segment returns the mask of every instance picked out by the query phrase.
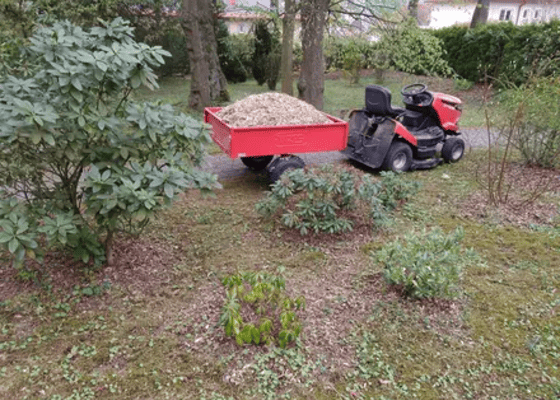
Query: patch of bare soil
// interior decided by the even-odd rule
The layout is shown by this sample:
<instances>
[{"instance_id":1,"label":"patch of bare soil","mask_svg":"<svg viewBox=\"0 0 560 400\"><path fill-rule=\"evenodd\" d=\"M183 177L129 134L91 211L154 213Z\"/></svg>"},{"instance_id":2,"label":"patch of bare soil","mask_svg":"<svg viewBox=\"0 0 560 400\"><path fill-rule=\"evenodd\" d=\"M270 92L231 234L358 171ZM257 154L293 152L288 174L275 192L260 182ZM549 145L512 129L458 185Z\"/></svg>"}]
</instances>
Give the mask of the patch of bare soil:
<instances>
[{"instance_id":1,"label":"patch of bare soil","mask_svg":"<svg viewBox=\"0 0 560 400\"><path fill-rule=\"evenodd\" d=\"M369 281L367 285L358 289L355 288L356 270L350 259L333 273L317 276L310 282L297 282L293 290L305 296L307 304L303 321L305 326L304 337L304 342L309 350L314 354L325 357L325 361L340 374L356 366L355 348L351 345L343 345L344 341L352 331L356 323L362 323L371 315L372 307L381 300L392 301L398 296L394 293L383 294L383 283L381 279L375 278Z\"/></svg>"},{"instance_id":2,"label":"patch of bare soil","mask_svg":"<svg viewBox=\"0 0 560 400\"><path fill-rule=\"evenodd\" d=\"M114 241L114 263L110 266L105 266L99 271L92 269L97 276L98 284L105 282L124 287L141 291L146 294L150 293L151 289L162 284L169 279L171 268L182 260L179 252L170 244L147 238L130 238L122 237ZM31 292L39 288L41 282L50 284L53 290L67 291L77 285L82 286L90 283L84 273L86 267L82 263L73 259L72 255L56 251L51 251L45 255L44 267L35 262L28 262L26 266L29 278L25 282L17 278L18 271L9 264L3 265L0 269L0 301L13 297L19 293Z\"/></svg>"},{"instance_id":3,"label":"patch of bare soil","mask_svg":"<svg viewBox=\"0 0 560 400\"><path fill-rule=\"evenodd\" d=\"M396 287L388 289L380 273L364 276L363 262L357 261L356 256L360 248L374 240L370 229L362 229L354 233L353 241L346 242L338 235L338 241L332 240L327 243L316 238L323 235L311 235L309 243L313 243L333 261L318 270L292 271L286 283L288 295L292 297L303 296L306 301L305 310L297 312L303 326L301 339L310 360L321 360L328 372L323 372L320 377L330 382L343 378L345 373L357 366L356 351L354 344L345 342L356 327L367 322L376 304L391 304L398 301L404 312L408 311L422 323L429 321L432 329L446 336L464 336L464 326L462 321L463 303L447 300L399 301L403 296ZM237 346L234 339L225 335L223 328L218 323L225 297L225 290L218 282L212 282L198 289L192 300L180 312L183 320L195 319L180 332L183 337L188 334L193 338L182 342L185 349L203 358L210 354L219 360L236 353L235 358L226 365L222 379L231 384L238 385L252 378L254 355L268 351L265 346ZM342 249L340 243L346 243Z\"/></svg>"},{"instance_id":4,"label":"patch of bare soil","mask_svg":"<svg viewBox=\"0 0 560 400\"><path fill-rule=\"evenodd\" d=\"M479 191L475 192L462 203L461 209L464 216L479 220L483 220L489 217L497 218L500 222L522 226L537 225L552 225L559 215L558 205L545 199L549 195L554 193L556 197L560 196L560 170L547 169L531 166L513 164L507 168L502 191L502 201L496 205L491 203L488 192Z\"/></svg>"},{"instance_id":5,"label":"patch of bare soil","mask_svg":"<svg viewBox=\"0 0 560 400\"><path fill-rule=\"evenodd\" d=\"M350 345L343 345L342 341L347 338L353 327L353 321L363 321L371 312L371 306L384 297L381 288L381 282L377 282L357 292L352 288L355 277L355 271L352 265L348 265L334 274L323 274L310 280L300 281L288 280L287 285L290 296L304 296L306 300L305 310L297 313L303 325L302 340L306 350L313 360L321 359L337 374L343 374L346 370L355 367L355 349ZM183 347L188 351L197 354L204 359L209 353L218 360L232 354L236 354L236 358L230 362L225 371L223 380L233 384L241 384L251 376L253 372L251 365L256 354L266 352L266 346L249 346L239 347L233 338L226 336L223 329L218 323L225 296L223 288L217 289L215 285L210 284L197 291L196 298L201 300L189 303L181 312L184 320L195 317L193 323L186 326L180 335L190 334L192 339L183 341ZM393 293L388 296L394 298L397 294Z\"/></svg>"},{"instance_id":6,"label":"patch of bare soil","mask_svg":"<svg viewBox=\"0 0 560 400\"><path fill-rule=\"evenodd\" d=\"M256 95L251 95L220 110L216 115L230 126L237 127L272 126L289 125L327 124L332 122L326 115L309 104L294 97L281 93L272 92Z\"/></svg>"},{"instance_id":7,"label":"patch of bare soil","mask_svg":"<svg viewBox=\"0 0 560 400\"><path fill-rule=\"evenodd\" d=\"M174 246L167 242L144 238L128 238L117 241L114 250L114 260L113 265L105 268L104 273L105 279L109 279L112 283L128 287L134 287L144 292L149 291L149 289L169 280L171 275L171 268L181 262L182 257L179 251Z\"/></svg>"}]
</instances>

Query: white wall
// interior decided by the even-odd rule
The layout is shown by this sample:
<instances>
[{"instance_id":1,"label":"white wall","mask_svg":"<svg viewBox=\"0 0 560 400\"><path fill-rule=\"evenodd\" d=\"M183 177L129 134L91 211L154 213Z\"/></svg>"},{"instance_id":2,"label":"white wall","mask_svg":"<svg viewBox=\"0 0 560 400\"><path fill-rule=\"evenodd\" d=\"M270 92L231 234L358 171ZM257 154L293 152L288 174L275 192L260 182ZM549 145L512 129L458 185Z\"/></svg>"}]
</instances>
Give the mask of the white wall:
<instances>
[{"instance_id":1,"label":"white wall","mask_svg":"<svg viewBox=\"0 0 560 400\"><path fill-rule=\"evenodd\" d=\"M488 20L492 22L505 21L510 21L515 24L522 24L542 22L547 22L555 18L560 18L560 6L558 3L554 4L527 4L519 7L519 2L491 2L489 11ZM443 4L437 3L428 5L430 10L428 28L436 29L450 26L470 23L476 4L452 3L451 0L449 4Z\"/></svg>"},{"instance_id":2,"label":"white wall","mask_svg":"<svg viewBox=\"0 0 560 400\"><path fill-rule=\"evenodd\" d=\"M431 18L428 27L430 28L437 29L459 24L470 24L475 7L474 3L473 5L434 5L431 11Z\"/></svg>"}]
</instances>

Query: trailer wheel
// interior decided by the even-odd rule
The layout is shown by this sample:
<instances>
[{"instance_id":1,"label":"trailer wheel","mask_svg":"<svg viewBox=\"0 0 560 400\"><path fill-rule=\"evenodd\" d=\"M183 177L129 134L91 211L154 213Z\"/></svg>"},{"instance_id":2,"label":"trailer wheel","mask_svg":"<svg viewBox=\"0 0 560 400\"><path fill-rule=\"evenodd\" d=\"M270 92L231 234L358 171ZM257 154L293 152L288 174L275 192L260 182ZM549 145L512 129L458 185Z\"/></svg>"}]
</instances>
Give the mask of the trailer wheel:
<instances>
[{"instance_id":1,"label":"trailer wheel","mask_svg":"<svg viewBox=\"0 0 560 400\"><path fill-rule=\"evenodd\" d=\"M287 171L299 168L303 168L305 166L305 162L299 157L295 156L290 156L288 157L280 157L276 159L269 165L268 170L268 177L271 184L273 184L279 180L282 174Z\"/></svg>"},{"instance_id":2,"label":"trailer wheel","mask_svg":"<svg viewBox=\"0 0 560 400\"><path fill-rule=\"evenodd\" d=\"M256 171L260 171L266 168L273 158L273 156L261 156L257 157L241 157L241 160L244 165L250 169Z\"/></svg>"},{"instance_id":3,"label":"trailer wheel","mask_svg":"<svg viewBox=\"0 0 560 400\"><path fill-rule=\"evenodd\" d=\"M458 161L463 157L465 148L465 143L463 139L454 137L451 137L446 140L442 148L441 153L442 157L445 162L449 162L454 163Z\"/></svg>"},{"instance_id":4,"label":"trailer wheel","mask_svg":"<svg viewBox=\"0 0 560 400\"><path fill-rule=\"evenodd\" d=\"M403 142L398 141L394 141L391 145L383 162L382 168L386 170L390 170L394 172L404 172L409 170L411 166L412 162L412 151L411 147L407 144Z\"/></svg>"}]
</instances>

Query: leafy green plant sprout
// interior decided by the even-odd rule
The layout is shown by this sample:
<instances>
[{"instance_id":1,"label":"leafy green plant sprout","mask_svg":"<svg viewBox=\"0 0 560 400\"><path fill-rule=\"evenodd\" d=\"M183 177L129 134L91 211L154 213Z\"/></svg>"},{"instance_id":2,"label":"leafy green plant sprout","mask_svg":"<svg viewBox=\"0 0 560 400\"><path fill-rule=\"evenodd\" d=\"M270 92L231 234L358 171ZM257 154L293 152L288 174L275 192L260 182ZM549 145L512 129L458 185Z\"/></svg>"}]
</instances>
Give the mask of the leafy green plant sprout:
<instances>
[{"instance_id":1,"label":"leafy green plant sprout","mask_svg":"<svg viewBox=\"0 0 560 400\"><path fill-rule=\"evenodd\" d=\"M263 272L244 272L225 277L222 282L226 289L226 297L219 322L224 327L226 335L234 337L238 345L249 344L269 344L276 343L283 348L297 339L301 331L302 327L296 312L305 308L305 300L302 296L295 299L290 298L284 293L285 287L285 280L280 274L270 274Z\"/></svg>"},{"instance_id":2,"label":"leafy green plant sprout","mask_svg":"<svg viewBox=\"0 0 560 400\"><path fill-rule=\"evenodd\" d=\"M459 296L459 286L462 270L466 266L480 261L472 250L463 251L460 244L464 236L463 228L459 227L453 232L447 235L438 229L429 232L425 231L420 234L415 233L407 235L402 240L398 239L386 245L374 255L374 259L385 266L384 277L388 284L402 287L405 294L414 298L453 298Z\"/></svg>"}]
</instances>

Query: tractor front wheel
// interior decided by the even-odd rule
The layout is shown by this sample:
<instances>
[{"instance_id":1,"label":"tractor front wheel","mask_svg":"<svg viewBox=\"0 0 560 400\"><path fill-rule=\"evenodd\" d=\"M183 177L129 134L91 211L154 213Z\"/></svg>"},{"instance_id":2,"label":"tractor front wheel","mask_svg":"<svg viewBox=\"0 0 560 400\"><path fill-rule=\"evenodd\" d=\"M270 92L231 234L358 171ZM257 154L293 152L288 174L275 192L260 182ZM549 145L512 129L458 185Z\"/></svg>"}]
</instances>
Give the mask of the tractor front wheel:
<instances>
[{"instance_id":1,"label":"tractor front wheel","mask_svg":"<svg viewBox=\"0 0 560 400\"><path fill-rule=\"evenodd\" d=\"M441 153L443 159L446 162L454 163L458 161L463 157L465 148L465 143L463 139L454 137L451 137L446 140L442 148Z\"/></svg>"},{"instance_id":2,"label":"tractor front wheel","mask_svg":"<svg viewBox=\"0 0 560 400\"><path fill-rule=\"evenodd\" d=\"M404 172L409 170L411 166L413 156L411 147L407 144L403 142L398 141L394 141L391 145L387 154L383 162L382 169L389 170L395 172Z\"/></svg>"},{"instance_id":3,"label":"tractor front wheel","mask_svg":"<svg viewBox=\"0 0 560 400\"><path fill-rule=\"evenodd\" d=\"M241 160L244 165L250 169L256 171L260 171L266 168L273 158L273 156L260 156L256 157L242 157Z\"/></svg>"}]
</instances>

